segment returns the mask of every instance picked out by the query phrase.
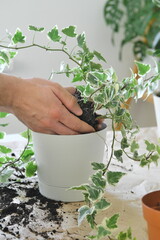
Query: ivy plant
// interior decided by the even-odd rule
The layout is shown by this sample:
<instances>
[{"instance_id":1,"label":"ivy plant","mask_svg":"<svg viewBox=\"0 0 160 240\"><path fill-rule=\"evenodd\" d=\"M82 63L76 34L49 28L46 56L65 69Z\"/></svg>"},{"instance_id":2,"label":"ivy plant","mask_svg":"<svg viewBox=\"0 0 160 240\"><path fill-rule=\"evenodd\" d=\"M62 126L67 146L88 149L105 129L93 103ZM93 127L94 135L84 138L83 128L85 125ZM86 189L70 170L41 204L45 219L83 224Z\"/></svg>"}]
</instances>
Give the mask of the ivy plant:
<instances>
[{"instance_id":1,"label":"ivy plant","mask_svg":"<svg viewBox=\"0 0 160 240\"><path fill-rule=\"evenodd\" d=\"M160 37L157 35L160 31L160 4L159 0L136 0L132 1L128 0L107 0L104 7L104 16L106 24L112 28L113 33L112 37L112 41L114 44L114 38L116 33L117 33L122 29L123 33L123 37L121 42L120 53L120 57L121 59L122 49L124 45L130 42L133 44L133 53L137 60L143 60L146 55L148 49L152 48L156 48L156 49L160 47ZM155 38L158 38L155 43L154 44Z\"/></svg>"},{"instance_id":2,"label":"ivy plant","mask_svg":"<svg viewBox=\"0 0 160 240\"><path fill-rule=\"evenodd\" d=\"M54 73L63 74L74 84L83 98L84 102L89 101L93 102L95 111L103 109L104 114L97 118L108 119L112 122L112 130L113 132L110 155L106 164L102 163L91 163L94 173L90 178L90 182L78 186L74 186L70 189L81 191L84 196L85 204L78 210L79 214L78 221L79 226L86 219L92 229L95 230L93 234L88 234L87 239L99 239L104 238L110 240L137 240L132 235L130 227L125 232L121 232L116 236L114 236L114 229L118 227L118 222L119 214L117 213L111 216L107 216L101 223L97 223L96 216L102 211L107 211L111 204L104 196L108 184L114 185L118 183L124 173L110 170L110 165L113 158L122 163L125 155L134 161L138 161L141 167L148 166L152 163L158 164L160 156L160 146L145 140L146 150L144 153L139 152L140 147L136 139L136 134L139 130L131 116L129 110L124 107L128 99L132 97L136 100L142 97L144 92L147 91L148 95L154 91L160 78L160 74L157 67L153 76L147 77L151 69L150 64L144 64L138 61L135 62L139 72L136 74L131 71L131 75L119 81L117 75L112 67L107 67L106 60L102 54L95 50L90 50L87 44L85 33L77 34L77 30L75 26L70 26L65 28L60 31L56 25L46 33L44 27L29 26L28 30L33 32L33 37L30 41L30 43L26 43L26 37L18 27L13 34L7 34L8 44L0 40L0 66L1 72L8 66L12 60L18 53L24 49L39 48L45 52L60 52L67 56L70 61L61 64L59 71L51 71L51 78ZM24 175L24 168L26 176L34 176L36 169L36 165L32 157L33 153L30 133L28 129L22 136L27 137L27 144L21 154L18 158L11 156L12 150L4 146L0 146L0 178L1 182L7 181L16 171ZM46 44L37 42L36 37L37 34L46 34ZM117 140L116 135L115 126L121 124L121 141ZM69 39L76 40L72 49L69 49L67 44ZM5 117L7 113L0 113L0 117ZM0 132L0 138L4 138L4 133ZM114 146L117 141L118 145Z\"/></svg>"}]
</instances>

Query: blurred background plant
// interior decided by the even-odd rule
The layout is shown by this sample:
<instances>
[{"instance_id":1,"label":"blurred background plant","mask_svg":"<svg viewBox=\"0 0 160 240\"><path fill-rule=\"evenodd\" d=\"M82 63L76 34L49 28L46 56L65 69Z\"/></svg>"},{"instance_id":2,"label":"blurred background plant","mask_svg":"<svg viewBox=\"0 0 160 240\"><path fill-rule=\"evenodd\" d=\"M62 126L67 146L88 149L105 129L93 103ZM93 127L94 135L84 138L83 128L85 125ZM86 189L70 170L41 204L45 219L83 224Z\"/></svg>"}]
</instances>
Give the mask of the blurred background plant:
<instances>
[{"instance_id":1,"label":"blurred background plant","mask_svg":"<svg viewBox=\"0 0 160 240\"><path fill-rule=\"evenodd\" d=\"M112 28L112 42L114 45L115 35L117 33L123 28L123 37L121 41L120 48L120 53L119 57L122 58L122 50L124 45L130 42L133 44L133 54L137 60L142 60L146 57L148 49L156 49L160 48L160 0L136 0L132 1L128 0L107 0L104 9L104 16L106 24Z\"/></svg>"}]
</instances>

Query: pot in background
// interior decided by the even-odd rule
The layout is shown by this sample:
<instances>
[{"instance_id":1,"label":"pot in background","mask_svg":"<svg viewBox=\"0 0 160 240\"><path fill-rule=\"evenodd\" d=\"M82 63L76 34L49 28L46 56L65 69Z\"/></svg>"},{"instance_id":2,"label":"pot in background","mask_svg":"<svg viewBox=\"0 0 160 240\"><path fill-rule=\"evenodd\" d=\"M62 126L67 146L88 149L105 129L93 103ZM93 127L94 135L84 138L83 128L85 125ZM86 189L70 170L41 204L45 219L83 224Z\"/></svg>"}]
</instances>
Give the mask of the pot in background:
<instances>
[{"instance_id":1,"label":"pot in background","mask_svg":"<svg viewBox=\"0 0 160 240\"><path fill-rule=\"evenodd\" d=\"M155 191L147 194L142 198L142 205L143 213L144 217L147 222L148 228L148 232L149 240L160 240L160 191Z\"/></svg>"},{"instance_id":2,"label":"pot in background","mask_svg":"<svg viewBox=\"0 0 160 240\"><path fill-rule=\"evenodd\" d=\"M67 202L81 201L83 200L83 196L80 191L72 190L66 191L71 187L83 184L88 182L89 177L93 172L91 162L103 162L104 152L105 148L106 132L106 125L105 128L97 132L93 133L84 134L76 135L54 135L42 134L33 132L33 142L35 151L35 155L38 169L37 169L39 184L39 189L41 194L46 197L50 199Z\"/></svg>"}]
</instances>

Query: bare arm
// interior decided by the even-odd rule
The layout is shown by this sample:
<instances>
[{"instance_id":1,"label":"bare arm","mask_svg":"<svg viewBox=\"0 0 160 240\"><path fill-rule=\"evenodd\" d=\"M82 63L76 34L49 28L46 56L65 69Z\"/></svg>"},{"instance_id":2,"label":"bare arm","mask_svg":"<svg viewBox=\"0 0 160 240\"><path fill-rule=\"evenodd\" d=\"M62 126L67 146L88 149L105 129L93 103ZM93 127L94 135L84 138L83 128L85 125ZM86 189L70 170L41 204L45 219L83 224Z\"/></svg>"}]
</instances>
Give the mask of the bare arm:
<instances>
[{"instance_id":1,"label":"bare arm","mask_svg":"<svg viewBox=\"0 0 160 240\"><path fill-rule=\"evenodd\" d=\"M91 126L80 120L76 115L81 115L82 111L79 106L72 94L75 90L73 88L65 89L60 85L56 83L51 82L47 80L37 78L29 79L23 79L8 75L0 74L0 111L12 113L29 128L34 131L44 133L53 134L53 133L66 135L82 133L93 132L94 130Z\"/></svg>"}]
</instances>

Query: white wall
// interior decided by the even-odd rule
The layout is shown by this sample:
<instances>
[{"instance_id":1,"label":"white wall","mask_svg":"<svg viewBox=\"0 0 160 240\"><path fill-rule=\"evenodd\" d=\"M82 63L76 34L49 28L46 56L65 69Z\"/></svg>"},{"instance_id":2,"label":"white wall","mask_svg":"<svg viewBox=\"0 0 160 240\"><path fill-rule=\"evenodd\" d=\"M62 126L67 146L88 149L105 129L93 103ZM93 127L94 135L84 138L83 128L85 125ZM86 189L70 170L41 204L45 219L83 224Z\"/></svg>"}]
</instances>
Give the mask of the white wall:
<instances>
[{"instance_id":1,"label":"white wall","mask_svg":"<svg viewBox=\"0 0 160 240\"><path fill-rule=\"evenodd\" d=\"M123 54L123 61L119 62L118 58L119 46L121 37L118 34L116 41L116 46L112 46L111 41L111 30L106 25L103 16L103 7L105 3L105 0L40 0L1 0L0 5L1 10L0 19L1 24L0 31L0 40L5 34L5 30L7 29L13 34L18 26L26 35L28 25L34 25L38 27L45 27L47 31L57 24L59 28L62 28L71 25L77 25L77 32L82 33L80 32L86 31L87 41L91 49L95 49L103 54L108 60L108 64L113 66L115 68L120 79L129 74L129 68L132 67L133 62L132 51L130 46L125 47ZM63 55L59 56L50 54L37 49L20 51L14 62L12 71L10 70L9 74L13 74L22 77L30 77L34 76L39 77L48 78L52 69L58 69L60 63L63 58ZM11 132L21 131L23 127L14 121L9 130ZM57 80L64 86L68 85L65 80L61 78L60 81L56 76L54 80ZM44 40L40 36L39 41L43 42Z\"/></svg>"}]
</instances>

